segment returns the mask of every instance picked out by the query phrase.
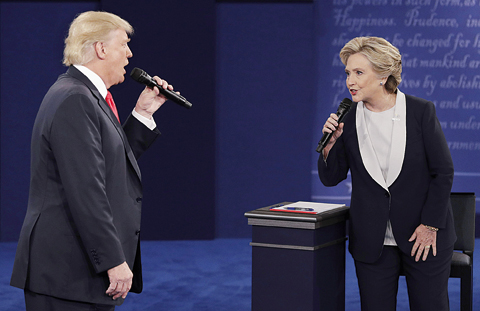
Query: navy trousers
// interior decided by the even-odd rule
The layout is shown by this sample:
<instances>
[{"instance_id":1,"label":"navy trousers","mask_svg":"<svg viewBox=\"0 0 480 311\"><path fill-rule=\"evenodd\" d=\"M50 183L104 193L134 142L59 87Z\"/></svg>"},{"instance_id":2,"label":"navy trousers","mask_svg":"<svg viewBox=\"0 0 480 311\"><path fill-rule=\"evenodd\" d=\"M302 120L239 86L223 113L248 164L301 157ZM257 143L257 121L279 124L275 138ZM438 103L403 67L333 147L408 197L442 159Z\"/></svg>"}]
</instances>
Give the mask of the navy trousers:
<instances>
[{"instance_id":1,"label":"navy trousers","mask_svg":"<svg viewBox=\"0 0 480 311\"><path fill-rule=\"evenodd\" d=\"M91 311L114 311L115 307L114 305L106 305L96 304L74 301L67 300L54 297L46 295L39 294L26 290L24 290L25 295L26 311Z\"/></svg>"},{"instance_id":2,"label":"navy trousers","mask_svg":"<svg viewBox=\"0 0 480 311\"><path fill-rule=\"evenodd\" d=\"M437 252L437 256L432 255L431 249L425 262L420 259L417 263L411 255L402 253L398 247L388 246L384 246L382 254L378 261L372 264L355 261L355 266L360 292L362 311L395 311L396 309L399 275L400 276L402 270L405 275L411 311L449 311L448 286L448 281L450 272L453 247Z\"/></svg>"}]
</instances>

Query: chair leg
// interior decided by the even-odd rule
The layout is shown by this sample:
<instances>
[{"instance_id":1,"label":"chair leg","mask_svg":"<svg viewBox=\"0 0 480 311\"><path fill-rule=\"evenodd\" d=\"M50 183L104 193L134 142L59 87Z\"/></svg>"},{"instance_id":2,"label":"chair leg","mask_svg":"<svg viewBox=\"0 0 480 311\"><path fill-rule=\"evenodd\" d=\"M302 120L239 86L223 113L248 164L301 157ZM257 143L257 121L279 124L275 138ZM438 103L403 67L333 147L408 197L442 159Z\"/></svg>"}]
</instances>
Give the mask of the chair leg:
<instances>
[{"instance_id":1,"label":"chair leg","mask_svg":"<svg viewBox=\"0 0 480 311\"><path fill-rule=\"evenodd\" d=\"M461 280L460 284L461 298L461 311L472 311L473 297L473 286L472 267L469 268L471 269L468 275L464 275L460 278Z\"/></svg>"}]
</instances>

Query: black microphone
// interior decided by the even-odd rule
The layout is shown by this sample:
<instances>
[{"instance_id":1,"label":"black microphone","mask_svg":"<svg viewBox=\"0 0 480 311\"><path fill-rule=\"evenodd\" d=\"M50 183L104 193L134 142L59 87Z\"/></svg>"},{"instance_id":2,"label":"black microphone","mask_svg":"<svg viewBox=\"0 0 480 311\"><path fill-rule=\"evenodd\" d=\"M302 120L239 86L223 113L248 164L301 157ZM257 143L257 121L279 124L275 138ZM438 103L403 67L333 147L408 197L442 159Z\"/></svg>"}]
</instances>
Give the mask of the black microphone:
<instances>
[{"instance_id":1,"label":"black microphone","mask_svg":"<svg viewBox=\"0 0 480 311\"><path fill-rule=\"evenodd\" d=\"M344 98L340 104L337 110L336 115L339 117L337 122L340 124L350 109L351 107L352 101L348 98ZM333 132L329 133L324 133L321 139L318 144L318 146L315 150L319 153L321 153L330 140L333 134Z\"/></svg>"},{"instance_id":2,"label":"black microphone","mask_svg":"<svg viewBox=\"0 0 480 311\"><path fill-rule=\"evenodd\" d=\"M161 86L150 76L143 70L136 67L131 71L130 76L136 81L145 85L151 88L157 87L162 95L180 105L187 108L192 108L192 104L189 102L182 96L170 90L165 89Z\"/></svg>"}]
</instances>

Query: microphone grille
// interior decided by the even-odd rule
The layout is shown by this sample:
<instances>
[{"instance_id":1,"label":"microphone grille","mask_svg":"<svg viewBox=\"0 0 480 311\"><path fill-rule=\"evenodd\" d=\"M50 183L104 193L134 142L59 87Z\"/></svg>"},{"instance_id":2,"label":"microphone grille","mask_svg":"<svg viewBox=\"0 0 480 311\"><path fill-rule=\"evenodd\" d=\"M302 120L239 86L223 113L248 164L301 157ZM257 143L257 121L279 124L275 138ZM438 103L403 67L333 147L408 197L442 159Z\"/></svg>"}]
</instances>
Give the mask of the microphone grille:
<instances>
[{"instance_id":1,"label":"microphone grille","mask_svg":"<svg viewBox=\"0 0 480 311\"><path fill-rule=\"evenodd\" d=\"M353 101L348 98L344 98L341 103L342 105L351 106L352 102Z\"/></svg>"},{"instance_id":2,"label":"microphone grille","mask_svg":"<svg viewBox=\"0 0 480 311\"><path fill-rule=\"evenodd\" d=\"M142 69L135 67L131 72L130 76L136 81L141 82L144 71Z\"/></svg>"},{"instance_id":3,"label":"microphone grille","mask_svg":"<svg viewBox=\"0 0 480 311\"><path fill-rule=\"evenodd\" d=\"M340 104L338 108L338 111L342 111L343 110L347 112L351 108L352 102L353 101L348 98L344 98Z\"/></svg>"}]
</instances>

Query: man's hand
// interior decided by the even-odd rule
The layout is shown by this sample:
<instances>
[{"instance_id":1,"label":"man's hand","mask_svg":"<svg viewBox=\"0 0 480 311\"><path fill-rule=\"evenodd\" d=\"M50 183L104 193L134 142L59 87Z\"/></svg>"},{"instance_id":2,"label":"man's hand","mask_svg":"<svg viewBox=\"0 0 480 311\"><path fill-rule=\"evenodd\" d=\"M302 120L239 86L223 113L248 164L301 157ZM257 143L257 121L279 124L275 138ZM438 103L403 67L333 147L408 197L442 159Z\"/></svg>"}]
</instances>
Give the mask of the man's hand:
<instances>
[{"instance_id":1,"label":"man's hand","mask_svg":"<svg viewBox=\"0 0 480 311\"><path fill-rule=\"evenodd\" d=\"M112 268L107 271L109 278L110 282L110 286L108 288L106 292L109 296L113 296L113 301L120 297L125 299L132 285L133 274L128 266L126 262L125 262L113 268Z\"/></svg>"},{"instance_id":2,"label":"man's hand","mask_svg":"<svg viewBox=\"0 0 480 311\"><path fill-rule=\"evenodd\" d=\"M135 111L150 120L152 116L167 100L166 96L161 95L157 87L154 87L154 89L148 88L150 87L145 87L145 88L139 97L137 103L135 107ZM173 86L168 84L167 81L161 79L157 76L153 76L158 85L166 89L173 91Z\"/></svg>"}]
</instances>

